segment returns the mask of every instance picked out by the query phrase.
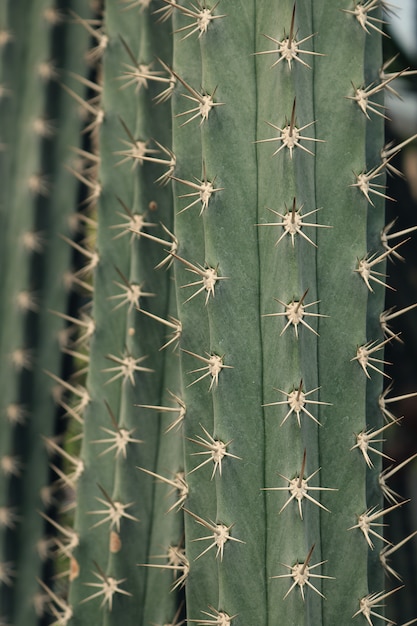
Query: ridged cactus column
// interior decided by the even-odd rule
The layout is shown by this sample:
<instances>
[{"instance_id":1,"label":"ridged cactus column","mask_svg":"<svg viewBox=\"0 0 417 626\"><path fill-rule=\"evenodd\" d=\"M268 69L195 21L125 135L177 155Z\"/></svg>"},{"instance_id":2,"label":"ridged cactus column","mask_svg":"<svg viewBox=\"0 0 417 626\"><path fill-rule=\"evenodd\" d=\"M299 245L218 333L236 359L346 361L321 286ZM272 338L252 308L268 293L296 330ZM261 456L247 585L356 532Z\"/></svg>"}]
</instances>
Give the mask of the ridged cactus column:
<instances>
[{"instance_id":1,"label":"ridged cactus column","mask_svg":"<svg viewBox=\"0 0 417 626\"><path fill-rule=\"evenodd\" d=\"M97 597L104 608L103 618L108 623L120 623L118 606L129 623L146 623L146 603L155 595L153 583L148 583L149 543L158 532L154 519L154 501L155 481L138 467L157 474L161 434L168 427L158 414L152 415L147 408L170 398L164 386L169 384L174 395L179 394L176 377L165 365L165 355L169 353L175 364L179 359L168 350L158 350L166 341L166 327L157 321L175 313L175 300L170 304L171 281L169 272L153 270L164 255L163 235L172 231L172 206L170 188L153 182L164 172L159 159L161 150L153 140L155 136L162 147L170 143L171 126L169 104L155 108L151 97L160 92L140 74L149 72L152 77L155 55L160 54L170 63L171 46L167 23L158 27L149 12L142 15L122 10L119 5L110 3L106 8L103 22L95 32L104 51L102 64L96 69L99 82L102 71L102 95L98 107L102 121L98 144L100 160L97 212L98 226L92 273L93 290L92 315L96 324L89 353L90 365L87 380L88 405L85 411L78 481L72 485L77 493L78 505L75 524L75 541L69 551L72 585L67 606L77 623L97 621ZM175 610L175 600L167 584L165 605ZM170 530L180 542L181 525ZM163 548L157 538L154 543L158 555ZM169 460L159 461L165 472ZM137 312L140 307L146 308L147 316ZM79 20L84 29L91 26ZM158 515L163 517L163 510L159 506ZM148 299L156 303L145 306ZM146 227L147 236L141 236Z\"/></svg>"},{"instance_id":2,"label":"ridged cactus column","mask_svg":"<svg viewBox=\"0 0 417 626\"><path fill-rule=\"evenodd\" d=\"M71 100L58 85L58 77L71 71L81 75L85 70L84 55L88 45L87 37L76 35L72 25L64 19L61 3L43 0L32 2L2 2L0 13L0 93L1 188L0 199L1 262L0 297L1 302L0 361L0 624L37 624L46 612L47 599L37 580L43 576L48 577L53 545L42 516L54 508L57 485L51 485L50 455L43 440L57 435L57 407L52 392L55 382L45 376L45 369L58 372L62 365L61 341L65 323L50 311L68 307L69 288L65 280L71 265L71 250L62 244L61 235L71 236L79 189L77 182L65 167L74 160L71 147L76 148L80 141L81 122ZM88 17L88 6L75 0L71 6Z\"/></svg>"},{"instance_id":3,"label":"ridged cactus column","mask_svg":"<svg viewBox=\"0 0 417 626\"><path fill-rule=\"evenodd\" d=\"M377 327L378 311L383 310L383 293L370 278L368 287L362 274L358 273L358 262L369 255L382 252L377 238L383 224L383 202L371 194L373 206L369 203L365 194L356 186L356 176L379 165L383 136L382 120L367 108L363 111L354 99L356 90L378 80L377 70L381 63L378 32L367 34L351 12L333 11L333 4L324 2L321 11L314 7L318 44L326 57L316 64L314 91L317 129L327 141L319 148L316 162L317 204L327 208L333 228L329 238L319 232L317 269L319 280L319 295L330 318L319 327L318 358L320 382L329 392L332 406L321 409L320 460L322 481L332 481L339 490L334 499L324 494L323 501L332 511L331 515L322 517L322 551L329 560L328 569L335 577L335 581L323 583L323 591L327 598L338 597L338 602L323 602L324 623L331 624L343 614L346 621L360 608L359 601L371 593L383 591L384 577L379 561L377 571L372 566L383 544L372 535L368 536L375 548L369 549L363 532L358 528L346 529L358 525L359 517L372 507L374 512L382 510L381 492L369 494L367 486L372 471L374 481L381 467L377 455L369 451L374 467L368 468L360 448L350 449L357 445L356 434L384 425L374 393L372 404L368 403L369 388L374 384L381 385L382 376L368 367L368 362L356 360L358 348L372 341L375 348L383 338L381 329ZM377 54L372 53L372 67L368 62L367 41ZM342 592L348 581L350 588L349 595ZM380 534L380 527L372 526L372 530ZM381 351L371 357L381 358ZM350 49L348 56L341 52Z\"/></svg>"},{"instance_id":4,"label":"ridged cactus column","mask_svg":"<svg viewBox=\"0 0 417 626\"><path fill-rule=\"evenodd\" d=\"M212 182L212 195L175 218L183 255L196 247L197 228L201 230L198 261L216 270L219 280L198 309L194 303L195 320L208 319L209 334L207 347L196 341L188 351L218 360L218 373L214 364L206 366L213 403L213 418L207 410L190 416L185 425L188 437L195 439L201 423L215 441L228 445L222 473L215 471L216 486L214 496L201 495L202 469L189 477L190 497L188 507L207 523L212 520L213 548L191 567L187 589L187 613L197 621L210 612L214 624L234 617L234 621L267 623L268 615L285 616L285 622L304 620L306 605L294 592L282 606L287 581L270 581L271 576L290 576L295 560L302 564L315 544L314 563L321 561L318 507L295 501L279 518L278 511L289 496L279 497L280 506L264 488L287 487L277 473L292 480L298 470L310 474L317 469L318 451L317 419L304 412L304 394L313 405L319 402L317 393L316 292L314 229L307 229L309 241L295 231L283 237L282 220L302 220L301 214L315 215L314 150L314 131L300 132L307 138L293 144L281 141L281 131L297 132L294 126L311 128L314 119L311 69L299 63L299 56L286 61L276 52L262 59L261 54L272 48L268 36L275 37L278 24L286 23L286 32L294 39L296 31L311 39L312 15L306 10L295 20L292 4L282 4L274 11L246 6L247 19L243 20L229 6L226 17L218 7L206 31L200 33L201 61L200 74L185 79L201 85L214 102L206 119L193 120L195 136L201 132L201 186ZM190 75L184 49L190 42L176 38L174 58L178 75ZM178 127L174 132L174 143L178 164L190 143L187 135ZM311 623L321 621L321 604L311 593L306 597ZM192 520L185 521L190 533L189 553L199 555L193 542L205 534ZM217 551L217 572L207 589L202 561L214 562ZM223 525L231 537L217 550L215 538ZM185 339L188 326L200 327L183 305ZM274 387L279 387L274 410L262 406L273 402ZM178 185L199 175L186 171ZM209 383L200 382L200 394L205 394ZM252 603L253 594L264 599L260 605ZM185 17L178 20L179 32L187 23ZM186 459L192 453L192 447L186 443ZM233 129L230 143L224 140L229 130ZM285 314L293 311L295 324ZM254 576L236 575L253 570ZM177 210L185 209L180 199ZM272 314L276 319L261 318ZM300 103L296 106L297 90Z\"/></svg>"},{"instance_id":5,"label":"ridged cactus column","mask_svg":"<svg viewBox=\"0 0 417 626\"><path fill-rule=\"evenodd\" d=\"M177 197L175 226L180 244L178 255L212 275L193 274L178 260L176 268L180 314L183 324L183 367L186 390L187 418L184 425L186 466L190 494L186 504L186 553L191 565L186 587L187 615L190 620L218 623L238 613L250 622L265 623L267 613L264 554L266 549L265 504L262 488L264 483L265 436L262 414L262 389L259 383L262 369L260 312L258 298L259 265L257 235L256 94L254 90L255 62L255 4L245 5L246 19L236 21L235 7L229 6L225 17L221 5L209 15L208 30L181 39L196 27L196 20L178 11L174 25L179 31L174 37L174 68L186 84L174 102L174 111L187 125L174 124L174 150L179 166L174 192ZM200 114L194 119L184 113L200 105ZM200 100L188 98L191 88L198 92ZM185 304L185 293L189 297L201 287L205 288ZM198 285L185 289L184 285L198 281ZM259 598L259 604L252 603L253 594ZM192 159L189 145L196 149ZM191 50L194 64L188 63ZM196 469L203 459L209 462ZM242 515L242 510L251 511L251 515ZM231 132L230 143L224 139ZM202 97L208 103L205 111Z\"/></svg>"}]
</instances>

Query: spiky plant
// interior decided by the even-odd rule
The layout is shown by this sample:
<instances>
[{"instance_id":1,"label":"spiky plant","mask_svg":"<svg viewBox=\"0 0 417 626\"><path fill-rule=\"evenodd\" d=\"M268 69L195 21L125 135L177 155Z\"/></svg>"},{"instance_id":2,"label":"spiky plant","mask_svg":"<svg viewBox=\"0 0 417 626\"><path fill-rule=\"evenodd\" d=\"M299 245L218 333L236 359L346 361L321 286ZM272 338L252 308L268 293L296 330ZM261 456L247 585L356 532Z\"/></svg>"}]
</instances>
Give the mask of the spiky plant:
<instances>
[{"instance_id":1,"label":"spiky plant","mask_svg":"<svg viewBox=\"0 0 417 626\"><path fill-rule=\"evenodd\" d=\"M76 176L88 186L86 220L95 243L71 243L88 262L75 276L92 294L91 309L78 322L80 334L67 349L87 372L85 388L60 380L70 395L64 406L78 424L82 440L79 455L71 442L48 444L65 462L59 478L75 509L73 529L63 513L49 522L59 533L55 543L69 581L68 588L40 582L55 624L146 624L178 626L185 623L242 626L368 624L392 623L382 607L400 589L384 576L390 572L389 556L404 545L390 546L383 532L391 511L407 504L389 488L389 472L382 472L386 431L400 424L388 405L398 399L390 388L383 391L385 372L384 345L399 338L388 326L393 312L383 313L387 262L399 255L404 235L384 231L385 176L397 147L384 147L384 94L398 74L388 75L382 59L383 12L391 9L384 1L244 2L107 1L100 21L71 12L73 27L92 36L96 83L89 83L92 99L81 101L67 82L64 87L88 113L89 151L83 155L94 168Z\"/></svg>"},{"instance_id":2,"label":"spiky plant","mask_svg":"<svg viewBox=\"0 0 417 626\"><path fill-rule=\"evenodd\" d=\"M0 623L37 624L46 607L45 594L36 580L50 575L47 564L54 541L45 534L46 524L44 518L53 509L56 489L51 483L50 454L44 440L62 433L65 424L57 426L56 396L52 393L56 383L44 375L46 369L59 375L62 365L62 335L65 323L59 316L52 316L51 309L62 313L68 306L69 289L65 276L71 268L70 248L62 242L61 236L73 237L79 191L77 181L68 169L74 163L74 152L80 144L81 121L72 101L61 88L58 81L68 79L68 72L84 75L86 68L84 54L89 44L88 37L76 33L65 15L63 4L47 0L2 2L0 10L0 136L1 148L0 235L1 241L0 320ZM85 2L72 2L73 9L87 18L91 13Z\"/></svg>"}]
</instances>

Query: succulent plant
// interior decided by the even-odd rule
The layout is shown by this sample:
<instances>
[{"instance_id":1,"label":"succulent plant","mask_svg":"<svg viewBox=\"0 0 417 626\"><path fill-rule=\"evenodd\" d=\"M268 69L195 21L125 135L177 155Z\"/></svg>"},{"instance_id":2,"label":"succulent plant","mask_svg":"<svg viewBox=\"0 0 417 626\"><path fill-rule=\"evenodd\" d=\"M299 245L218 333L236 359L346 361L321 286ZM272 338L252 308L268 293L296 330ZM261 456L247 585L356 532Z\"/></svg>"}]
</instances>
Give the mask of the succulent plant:
<instances>
[{"instance_id":1,"label":"succulent plant","mask_svg":"<svg viewBox=\"0 0 417 626\"><path fill-rule=\"evenodd\" d=\"M73 276L85 295L78 319L66 311L61 316L77 328L65 348L85 377L83 386L57 373L57 356L37 357L45 379L59 383L66 395L59 400L73 424L57 444L55 421L41 431L50 450L58 455L53 467L63 494L55 511L42 516L55 537L56 555L67 584L35 574L54 625L110 624L176 626L186 623L241 626L367 624L395 623L384 612L384 604L401 589L385 575L400 577L390 566L390 556L409 542L415 533L391 545L383 532L390 513L408 503L390 488L389 478L404 465L383 470L384 439L401 421L390 408L400 398L382 382L390 377L383 347L399 339L389 321L409 309L383 312L388 262L400 256L405 234L385 228L386 176L398 147L384 145L384 93L401 72L389 74L382 58L383 12L391 9L383 0L292 2L194 2L107 1L94 19L74 4L65 8L73 31L94 41L88 56L93 68L75 79L89 90L84 97L73 87L74 75L61 77L62 89L87 115L81 167L69 168L85 188L80 220L85 224L85 240L64 232L64 238L85 261ZM20 624L13 606L8 610L12 624ZM68 250L56 236L50 239L68 256ZM55 311L65 303L45 305Z\"/></svg>"},{"instance_id":2,"label":"succulent plant","mask_svg":"<svg viewBox=\"0 0 417 626\"><path fill-rule=\"evenodd\" d=\"M78 182L67 168L75 158L70 146L76 149L80 144L81 122L72 100L60 87L58 80L67 80L69 71L80 75L85 72L84 54L90 42L87 35L76 33L63 12L52 1L37 0L26 2L2 2L0 10L0 73L1 195L0 206L2 275L0 281L1 316L0 345L1 363L0 456L0 623L38 624L44 595L36 580L47 575L47 556L50 552L51 540L45 534L45 521L39 513L47 514L52 505L56 490L49 465L51 458L45 445L45 438L52 438L65 428L66 420L57 428L56 396L52 395L54 381L45 376L44 369L60 374L62 366L61 342L65 324L61 317L50 314L52 309L62 314L67 308L69 295L65 277L70 272L71 248L62 242L61 236L73 237L79 189ZM73 2L73 8L86 17L91 15L84 2Z\"/></svg>"}]
</instances>

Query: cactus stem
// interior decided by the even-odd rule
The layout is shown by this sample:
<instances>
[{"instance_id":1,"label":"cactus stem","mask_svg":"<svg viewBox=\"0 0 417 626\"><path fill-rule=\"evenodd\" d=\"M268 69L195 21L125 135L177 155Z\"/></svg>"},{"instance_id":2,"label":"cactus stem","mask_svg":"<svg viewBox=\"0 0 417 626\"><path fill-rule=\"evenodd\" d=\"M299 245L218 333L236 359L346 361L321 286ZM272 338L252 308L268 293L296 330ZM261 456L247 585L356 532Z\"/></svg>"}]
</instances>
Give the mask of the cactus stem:
<instances>
[{"instance_id":1,"label":"cactus stem","mask_svg":"<svg viewBox=\"0 0 417 626\"><path fill-rule=\"evenodd\" d=\"M388 592L378 592L372 593L360 599L359 603L360 609L351 617L353 618L363 613L363 615L370 626L374 626L372 620L371 616L377 617L384 621L390 621L382 615L377 613L373 611L374 608L378 608L386 606L378 603L383 600L404 587L403 585Z\"/></svg>"},{"instance_id":2,"label":"cactus stem","mask_svg":"<svg viewBox=\"0 0 417 626\"><path fill-rule=\"evenodd\" d=\"M271 65L270 69L276 66L282 61L287 61L289 69L292 70L292 62L296 61L309 69L312 69L310 65L300 58L299 54L304 54L318 56L326 56L322 54L314 51L302 50L300 46L314 37L316 33L314 33L298 41L297 42L295 29L294 28L296 3L294 3L289 34L288 37L284 29L284 38L280 41L264 33L263 36L277 45L277 48L273 49L254 53L256 55L278 54L278 59Z\"/></svg>"},{"instance_id":3,"label":"cactus stem","mask_svg":"<svg viewBox=\"0 0 417 626\"><path fill-rule=\"evenodd\" d=\"M198 2L192 5L192 9L180 5L174 0L162 0L173 8L179 10L183 15L192 18L193 22L173 32L178 33L193 29L182 37L182 41L193 35L194 33L199 32L198 37L199 38L207 32L210 23L214 20L226 17L226 15L214 15L214 12L218 5L220 0L214 4L212 8L207 8L204 1L203 5Z\"/></svg>"},{"instance_id":4,"label":"cactus stem","mask_svg":"<svg viewBox=\"0 0 417 626\"><path fill-rule=\"evenodd\" d=\"M148 357L146 356L135 358L127 353L123 358L108 354L106 358L118 364L117 366L103 369L102 371L108 373L115 372L117 373L104 384L109 384L123 377L125 383L128 379L132 385L135 386L135 380L134 376L135 372L147 372L151 373L155 370L138 365Z\"/></svg>"},{"instance_id":5,"label":"cactus stem","mask_svg":"<svg viewBox=\"0 0 417 626\"><path fill-rule=\"evenodd\" d=\"M387 509L381 510L376 507L372 507L362 514L358 516L358 523L347 530L359 529L361 530L369 546L373 551L374 545L370 536L370 534L390 545L392 545L390 541L382 535L377 533L372 527L383 527L387 524L378 523L375 521L392 511L409 502L411 500L406 500L395 504Z\"/></svg>"},{"instance_id":6,"label":"cactus stem","mask_svg":"<svg viewBox=\"0 0 417 626\"><path fill-rule=\"evenodd\" d=\"M282 336L290 325L293 324L296 338L298 339L298 327L300 323L317 336L320 335L303 319L304 316L319 317L328 317L327 315L305 311L307 308L319 303L321 301L315 301L305 305L303 303L308 292L308 288L299 300L293 299L290 303L286 304L278 299L274 298L275 301L285 307L285 311L277 313L263 314L262 317L274 317L287 316L288 321L279 335Z\"/></svg>"},{"instance_id":7,"label":"cactus stem","mask_svg":"<svg viewBox=\"0 0 417 626\"><path fill-rule=\"evenodd\" d=\"M394 424L399 424L402 418L390 422L379 429L375 431L373 429L367 430L362 430L359 434L355 435L357 443L349 450L352 450L358 448L362 453L368 467L370 468L375 467L368 453L369 450L388 460L394 461L395 460L376 448L374 448L369 444L381 443L385 441L385 439L380 439L374 438Z\"/></svg>"},{"instance_id":8,"label":"cactus stem","mask_svg":"<svg viewBox=\"0 0 417 626\"><path fill-rule=\"evenodd\" d=\"M137 467L142 471L173 487L173 490L169 492L170 496L174 491L178 491L178 498L171 507L167 510L167 514L168 513L175 509L181 509L188 496L189 489L184 477L184 472L177 472L174 479L170 479L151 471L141 467Z\"/></svg>"},{"instance_id":9,"label":"cactus stem","mask_svg":"<svg viewBox=\"0 0 417 626\"><path fill-rule=\"evenodd\" d=\"M211 391L213 387L217 387L220 372L225 368L232 369L234 366L225 365L223 361L224 355L220 356L215 354L210 354L206 352L207 357L204 357L184 349L180 349L184 352L207 364L206 366L187 372L190 374L207 370L207 372L199 377L187 386L188 388L211 374L212 379L210 384L209 391Z\"/></svg>"},{"instance_id":10,"label":"cactus stem","mask_svg":"<svg viewBox=\"0 0 417 626\"><path fill-rule=\"evenodd\" d=\"M411 539L417 535L417 531L414 531L398 543L394 545L387 545L382 548L380 552L380 561L382 565L388 574L390 574L396 578L401 582L402 580L398 573L388 564L387 557L391 556L395 552L404 545Z\"/></svg>"},{"instance_id":11,"label":"cactus stem","mask_svg":"<svg viewBox=\"0 0 417 626\"><path fill-rule=\"evenodd\" d=\"M394 338L390 337L378 344L374 341L370 342L358 347L356 356L351 359L350 361L357 360L364 372L367 378L371 378L367 368L368 367L381 374L387 378L391 378L388 374L371 363L370 361L386 365L391 365L391 363L386 361L370 357L371 354L381 349Z\"/></svg>"},{"instance_id":12,"label":"cactus stem","mask_svg":"<svg viewBox=\"0 0 417 626\"><path fill-rule=\"evenodd\" d=\"M405 460L401 463L394 467L391 466L380 472L379 477L379 484L382 491L386 499L394 503L398 503L397 499L402 497L389 487L385 482L394 475L405 466L416 458L417 458L417 454L414 454Z\"/></svg>"},{"instance_id":13,"label":"cactus stem","mask_svg":"<svg viewBox=\"0 0 417 626\"><path fill-rule=\"evenodd\" d=\"M188 440L208 450L207 452L202 452L192 453L192 456L203 455L210 455L208 459L207 459L187 473L190 474L197 470L211 461L213 461L214 465L213 471L211 476L211 480L215 477L217 469L220 477L222 474L222 460L226 457L234 458L241 460L241 458L227 451L227 447L234 441L232 439L225 443L220 440L214 439L202 425L200 425L206 436L207 440L196 434L197 439L194 439L187 437Z\"/></svg>"},{"instance_id":14,"label":"cactus stem","mask_svg":"<svg viewBox=\"0 0 417 626\"><path fill-rule=\"evenodd\" d=\"M306 585L312 589L316 593L320 596L325 599L325 596L310 582L309 578L332 579L334 577L310 573L314 568L318 567L327 562L328 561L322 561L310 567L309 564L315 545L313 544L309 551L306 558L303 563L296 562L295 565L291 566L285 564L281 564L290 570L290 573L281 575L272 576L271 578L292 578L294 581L284 597L284 600L298 584L303 601L305 601L305 587Z\"/></svg>"},{"instance_id":15,"label":"cactus stem","mask_svg":"<svg viewBox=\"0 0 417 626\"><path fill-rule=\"evenodd\" d=\"M133 406L155 410L159 412L171 412L178 413L177 417L170 425L165 432L166 433L181 425L185 417L186 413L186 406L183 400L176 395L171 392L172 391L167 390L169 394L179 406L175 407L158 406L152 405L146 405L136 404Z\"/></svg>"},{"instance_id":16,"label":"cactus stem","mask_svg":"<svg viewBox=\"0 0 417 626\"><path fill-rule=\"evenodd\" d=\"M98 597L103 596L103 599L101 605L102 608L108 605L109 611L112 611L113 600L114 594L119 593L128 596L133 596L130 592L120 588L119 585L126 581L126 577L118 580L110 576L107 576L99 566L95 563L98 572L91 572L102 582L96 583L89 582L84 584L89 587L98 588L99 590L81 601L80 604L90 601Z\"/></svg>"},{"instance_id":17,"label":"cactus stem","mask_svg":"<svg viewBox=\"0 0 417 626\"><path fill-rule=\"evenodd\" d=\"M184 507L183 510L192 517L200 524L212 532L213 534L206 537L197 538L192 540L193 542L214 539L214 541L197 556L194 560L197 560L209 551L212 547L217 547L216 560L220 555L220 561L223 561L224 549L225 544L229 539L241 543L245 543L245 542L230 535L230 530L233 528L234 524L227 526L223 524L216 524L212 521L208 522L194 513Z\"/></svg>"},{"instance_id":18,"label":"cactus stem","mask_svg":"<svg viewBox=\"0 0 417 626\"><path fill-rule=\"evenodd\" d=\"M308 491L338 491L338 489L321 487L312 487L307 484L320 470L320 468L311 474L306 479L304 476L306 461L306 450L304 450L303 459L301 469L298 477L290 479L278 473L279 476L289 483L286 487L278 487L264 488L261 490L272 491L289 491L290 495L289 497L281 508L279 514L288 506L291 501L296 500L298 505L298 509L301 519L303 519L302 504L303 497L305 498L325 511L329 512L331 511L318 501L309 495Z\"/></svg>"},{"instance_id":19,"label":"cactus stem","mask_svg":"<svg viewBox=\"0 0 417 626\"><path fill-rule=\"evenodd\" d=\"M302 227L327 228L332 228L332 226L312 223L303 222L303 219L319 211L320 209L315 209L303 215L301 213L305 203L303 203L300 207L296 208L296 199L294 196L291 210L288 209L285 203L285 207L287 211L284 215L268 207L266 208L283 220L280 222L273 222L256 224L256 226L281 226L284 231L275 243L276 247L286 235L290 235L293 248L295 244L295 236L298 234L317 249L317 245L302 231Z\"/></svg>"},{"instance_id":20,"label":"cactus stem","mask_svg":"<svg viewBox=\"0 0 417 626\"><path fill-rule=\"evenodd\" d=\"M282 142L282 145L274 152L272 156L276 155L285 148L289 149L290 157L292 160L294 148L298 147L305 152L313 156L315 154L300 143L301 140L308 141L319 142L324 143L324 140L303 136L301 133L306 129L315 124L315 121L309 123L299 128L296 125L295 109L296 105L296 98L294 98L290 122L289 124L286 119L286 125L282 128L273 124L270 122L265 122L271 127L280 132L280 136L255 141L255 143L265 143L277 141Z\"/></svg>"},{"instance_id":21,"label":"cactus stem","mask_svg":"<svg viewBox=\"0 0 417 626\"><path fill-rule=\"evenodd\" d=\"M301 421L300 416L302 411L316 423L320 425L318 421L309 411L306 407L307 404L324 405L331 406L331 403L320 401L308 400L306 397L320 389L320 386L306 393L302 392L302 382L301 380L298 388L289 393L276 388L273 389L287 396L285 400L264 404L261 406L271 406L287 404L289 405L290 409L280 424L281 427L293 412L296 414L298 424L301 428Z\"/></svg>"}]
</instances>

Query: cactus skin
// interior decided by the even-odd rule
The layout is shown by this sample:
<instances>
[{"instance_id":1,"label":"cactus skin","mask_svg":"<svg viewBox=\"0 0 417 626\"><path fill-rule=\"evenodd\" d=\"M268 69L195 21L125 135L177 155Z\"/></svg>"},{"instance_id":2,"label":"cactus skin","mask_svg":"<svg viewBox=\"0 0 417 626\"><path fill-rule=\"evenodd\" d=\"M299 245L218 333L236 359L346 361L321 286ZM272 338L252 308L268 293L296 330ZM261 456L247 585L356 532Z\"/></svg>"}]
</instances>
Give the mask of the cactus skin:
<instances>
[{"instance_id":1,"label":"cactus skin","mask_svg":"<svg viewBox=\"0 0 417 626\"><path fill-rule=\"evenodd\" d=\"M365 114L354 100L355 89L378 82L381 62L380 4L371 1L365 29L355 17L356 2L322 0L294 5L292 0L264 3L177 4L168 0L153 4L125 0L125 6L107 1L101 26L74 15L75 28L92 32L104 61L96 53L100 124L90 135L92 154L99 156L96 248L86 249L93 288L92 309L95 329L88 347L87 405L72 413L83 422L78 478L69 480L77 500L72 543L60 533L68 560L69 590L61 599L57 587L45 587L57 625L111 624L171 626L190 623L232 626L287 624L310 626L359 623L377 626L384 620L382 604L396 589L385 582L379 554L384 542L372 533L368 537L358 527L360 515L389 508L378 485L382 434L365 454L358 447L357 435L385 425L378 403L383 380L380 361L359 364L357 349L373 342L382 349L368 356L382 360L384 336L379 324L385 287L357 271L359 260L384 253L379 236L384 223L384 198L376 195L385 173L371 181L368 197L357 185L359 174L379 167L384 138L382 118L369 108ZM287 36L301 48L291 62L270 52ZM141 283L150 296L119 306L122 289ZM157 106L151 99L168 86L171 79L173 96ZM128 224L132 214L144 216L148 223L140 233ZM165 169L151 159L174 154L176 162ZM140 359L131 372L120 369L127 355ZM164 348L167 327L178 332L178 340ZM308 491L299 503L294 497L304 477ZM160 152L137 153L140 140ZM179 472L184 472L183 491L173 488ZM372 271L384 273L386 254ZM127 446L113 448L123 433ZM301 230L284 232L300 219ZM160 186L153 182L169 169ZM371 100L380 104L382 88ZM184 407L185 417L172 426ZM174 250L169 232L179 241ZM156 57L151 70L142 67Z\"/></svg>"}]
</instances>

